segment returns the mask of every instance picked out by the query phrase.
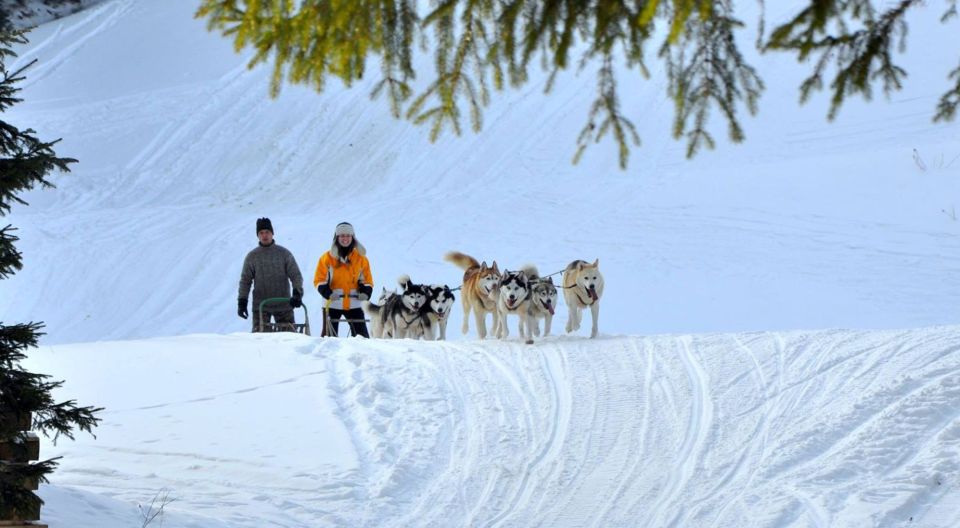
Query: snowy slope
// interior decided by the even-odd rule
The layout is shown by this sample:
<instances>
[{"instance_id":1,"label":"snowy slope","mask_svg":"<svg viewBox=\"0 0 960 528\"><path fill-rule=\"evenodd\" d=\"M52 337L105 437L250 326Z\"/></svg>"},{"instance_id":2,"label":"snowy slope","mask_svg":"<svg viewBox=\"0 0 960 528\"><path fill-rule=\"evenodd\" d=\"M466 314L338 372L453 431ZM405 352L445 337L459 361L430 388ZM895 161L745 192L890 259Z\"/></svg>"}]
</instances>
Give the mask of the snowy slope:
<instances>
[{"instance_id":1,"label":"snowy slope","mask_svg":"<svg viewBox=\"0 0 960 528\"><path fill-rule=\"evenodd\" d=\"M612 144L594 145L576 168L569 164L594 91L593 71L565 75L554 93L542 96L542 80L496 98L486 115L484 133L428 143L426 131L390 118L385 103L367 99L373 76L349 92L334 82L322 96L301 88L286 88L278 101L267 98L267 69L249 71L227 42L191 17L197 3L114 0L36 30L19 60L40 59L10 120L36 128L45 137L64 137L58 152L81 159L71 174L56 178L58 190L35 192L9 219L20 228L26 270L0 285L0 318L46 320L51 343L244 330L248 324L234 316L236 277L244 254L256 244L253 223L258 216L272 217L279 243L291 249L309 278L338 221L351 220L370 253L375 281L390 288L402 272L422 281L457 284L462 274L440 257L453 248L513 269L531 261L545 274L562 269L570 260L599 258L612 287L603 329L623 333L687 332L840 327L897 328L951 323L960 287L956 220L951 216L960 188L960 127L929 122L950 60L934 61L930 45L957 37L935 22L937 9L926 7L912 32L907 60L916 63L906 89L889 102L849 102L835 123L826 125L823 97L803 109L795 104L799 71L788 60L768 56L758 61L770 84L758 117L746 120L748 143L738 146L726 144L687 163L683 146L668 137L672 111L659 76L645 83L624 78L622 93L644 141L625 172L618 171ZM912 160L915 148L925 161L925 172ZM319 296L310 294L307 307L319 310Z\"/></svg>"},{"instance_id":2,"label":"snowy slope","mask_svg":"<svg viewBox=\"0 0 960 528\"><path fill-rule=\"evenodd\" d=\"M769 87L758 116L745 122L749 142L683 160L684 145L668 139L672 112L659 71L647 82L623 79L623 101L644 140L627 171L618 171L612 144L594 145L578 167L569 164L596 85L591 71L566 75L550 96L541 94L543 79L493 100L482 133L428 143L425 130L391 119L384 103L367 100L372 77L350 91L332 83L324 94L289 86L277 101L266 98L268 72L245 69L246 58L192 17L196 1L108 0L90 10L35 29L18 61L39 60L24 84L25 101L3 118L62 141L57 153L81 159L71 174L54 177L59 189L33 192L7 219L19 228L25 269L0 285L0 321L44 320L48 332L27 365L69 381L61 395L108 408L97 437L44 445L42 453L66 455L52 485L43 487L45 519L53 526L137 526L137 508L167 488L174 497L163 526L916 526L945 527L960 524L960 493L954 482L960 435L955 305L960 292L960 245L955 210L960 189L960 125L929 122L954 57L942 55L957 38L932 5L911 19L909 84L889 102L849 102L834 124L826 124L824 100L799 109L794 102L801 71L782 57L757 59ZM369 252L378 289L406 272L419 281L458 284L463 272L440 259L451 248L512 268L530 262L550 274L576 258L599 259L607 282L598 339L557 335L528 348L515 341L485 343L459 333L459 305L448 343L333 340L245 334L249 324L234 315L241 258L255 246L254 221L271 216L279 243L292 250L308 282L337 222L349 219ZM320 296L308 291L307 306L316 321Z\"/></svg>"},{"instance_id":3,"label":"snowy slope","mask_svg":"<svg viewBox=\"0 0 960 528\"><path fill-rule=\"evenodd\" d=\"M66 455L51 487L43 487L46 519L54 526L131 526L103 514L75 523L77 505L107 497L128 505L147 503L162 489L177 499L164 510L166 527L193 526L191 518L211 518L232 527L589 526L841 527L890 526L952 527L960 524L960 491L956 479L960 463L960 326L899 331L837 331L547 339L533 348L514 342L433 342L314 339L298 336L204 335L134 341L44 347L33 356L29 366L69 379L69 395L108 406L96 440L84 437L43 448L45 453Z\"/></svg>"}]
</instances>

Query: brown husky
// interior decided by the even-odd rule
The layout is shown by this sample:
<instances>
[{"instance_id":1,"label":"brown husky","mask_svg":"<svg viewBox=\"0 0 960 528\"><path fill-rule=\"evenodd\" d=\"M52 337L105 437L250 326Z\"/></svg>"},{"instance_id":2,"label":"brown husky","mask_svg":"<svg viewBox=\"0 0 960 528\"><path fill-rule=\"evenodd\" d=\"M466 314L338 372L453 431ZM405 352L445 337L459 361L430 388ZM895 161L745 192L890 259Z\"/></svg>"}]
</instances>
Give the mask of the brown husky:
<instances>
[{"instance_id":1,"label":"brown husky","mask_svg":"<svg viewBox=\"0 0 960 528\"><path fill-rule=\"evenodd\" d=\"M485 261L481 263L471 256L456 251L452 251L445 254L444 259L465 270L461 294L461 298L464 312L462 330L465 335L469 329L469 315L472 309L475 316L479 338L484 339L487 334L485 318L487 313L492 314L496 325L497 318L496 314L498 293L497 287L501 279L500 271L495 260L489 268Z\"/></svg>"},{"instance_id":2,"label":"brown husky","mask_svg":"<svg viewBox=\"0 0 960 528\"><path fill-rule=\"evenodd\" d=\"M564 298L568 308L568 321L566 325L566 332L571 332L579 329L582 318L582 309L590 308L592 316L591 338L596 338L598 334L599 300L602 296L604 287L604 281L599 269L599 263L598 259L591 264L581 260L575 260L566 267L562 277Z\"/></svg>"}]
</instances>

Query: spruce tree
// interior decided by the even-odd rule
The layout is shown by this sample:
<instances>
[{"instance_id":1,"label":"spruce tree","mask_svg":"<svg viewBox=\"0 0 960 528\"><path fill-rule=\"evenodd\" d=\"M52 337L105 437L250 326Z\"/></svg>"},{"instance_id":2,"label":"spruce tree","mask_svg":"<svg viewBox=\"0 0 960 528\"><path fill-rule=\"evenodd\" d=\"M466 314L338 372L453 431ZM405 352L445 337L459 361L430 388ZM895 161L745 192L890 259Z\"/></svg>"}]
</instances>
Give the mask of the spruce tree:
<instances>
[{"instance_id":1,"label":"spruce tree","mask_svg":"<svg viewBox=\"0 0 960 528\"><path fill-rule=\"evenodd\" d=\"M271 93L275 97L284 81L310 85L322 92L330 76L349 85L365 76L368 56L380 56L381 76L371 95L387 94L394 116L431 126L431 140L447 129L459 134L467 117L476 132L482 126L482 108L488 104L491 88L518 87L528 81L528 66L538 64L549 72L548 91L561 70L597 64L597 94L579 138L574 163L588 146L611 134L618 144L620 165L625 168L630 147L640 142L632 121L620 110L618 90L617 63L647 78L648 50L662 61L667 74L666 92L675 105L674 138L686 140L688 157L715 144L708 123L713 114L724 119L731 142L745 140L739 116L744 110L754 115L764 84L738 48L742 41L752 41L759 51L786 53L812 65L812 73L800 86L802 101L827 84L832 97L828 118L833 120L847 96L856 95L869 99L876 84L887 93L899 89L907 71L894 61L893 52L904 46L907 33L906 15L922 7L925 0L807 0L793 17L766 34L762 0L758 35L736 38L744 25L737 17L734 0L356 0L332 2L328 0L203 0L195 16L207 18L210 28L234 39L235 48L251 47L256 50L250 66L274 60ZM416 75L411 58L418 45L434 54L434 77L418 95L411 86ZM960 70L959 66L947 75L953 87L941 97L934 120L952 120L960 103ZM956 19L958 0L944 0L943 23Z\"/></svg>"},{"instance_id":2,"label":"spruce tree","mask_svg":"<svg viewBox=\"0 0 960 528\"><path fill-rule=\"evenodd\" d=\"M49 376L26 371L20 364L29 348L36 347L43 324L35 322L5 325L0 320L0 521L14 519L36 519L42 500L30 490L39 483L47 481L46 476L56 468L56 458L33 463L38 447L37 437L27 431L32 429L56 440L61 435L72 439L75 427L90 433L99 421L95 414L102 409L91 407L79 407L74 400L56 402L51 392L62 385L63 381L52 381ZM6 121L0 120L0 218L9 213L13 204L27 204L17 195L36 186L53 187L46 178L54 170L67 172L74 159L57 157L52 147L60 140L45 142L38 139L32 129L21 130ZM22 32L13 31L5 26L0 28L0 114L21 100L15 96L19 90L16 85L28 65L11 72L7 67L8 61L16 56L11 47L27 42ZM0 229L0 279L5 279L22 268L22 255L13 245L18 239L13 233L16 229L8 224Z\"/></svg>"}]
</instances>

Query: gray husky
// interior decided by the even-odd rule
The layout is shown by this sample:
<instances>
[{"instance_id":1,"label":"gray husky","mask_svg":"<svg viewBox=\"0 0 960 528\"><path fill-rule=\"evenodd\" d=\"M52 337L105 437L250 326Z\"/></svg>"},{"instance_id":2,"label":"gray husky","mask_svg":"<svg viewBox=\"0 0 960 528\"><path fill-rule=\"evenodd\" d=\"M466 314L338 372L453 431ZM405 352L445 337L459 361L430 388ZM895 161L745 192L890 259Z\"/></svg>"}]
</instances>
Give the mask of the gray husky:
<instances>
[{"instance_id":1,"label":"gray husky","mask_svg":"<svg viewBox=\"0 0 960 528\"><path fill-rule=\"evenodd\" d=\"M548 336L551 331L552 320L558 300L558 291L553 281L552 277L544 279L539 276L539 272L534 265L523 266L522 271L528 276L530 287L530 300L527 311L527 321L531 326L533 336L540 336L539 319L544 319L544 329L543 336Z\"/></svg>"},{"instance_id":2,"label":"gray husky","mask_svg":"<svg viewBox=\"0 0 960 528\"><path fill-rule=\"evenodd\" d=\"M383 328L383 321L380 316L382 308L391 297L398 294L392 290L388 290L384 287L380 296L377 302L364 302L363 307L370 318L371 324L371 336L375 338L392 337L392 335L384 335Z\"/></svg>"}]
</instances>

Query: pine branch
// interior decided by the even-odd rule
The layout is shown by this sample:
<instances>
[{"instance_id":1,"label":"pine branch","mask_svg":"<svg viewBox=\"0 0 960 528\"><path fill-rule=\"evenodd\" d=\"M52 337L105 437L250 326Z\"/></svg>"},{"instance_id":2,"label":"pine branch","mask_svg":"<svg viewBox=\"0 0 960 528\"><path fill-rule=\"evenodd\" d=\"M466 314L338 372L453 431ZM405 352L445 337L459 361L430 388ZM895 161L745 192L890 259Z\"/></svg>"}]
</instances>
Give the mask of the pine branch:
<instances>
[{"instance_id":1,"label":"pine branch","mask_svg":"<svg viewBox=\"0 0 960 528\"><path fill-rule=\"evenodd\" d=\"M629 155L629 147L628 142L632 142L635 146L640 146L640 138L634 125L619 112L619 99L616 89L617 85L613 67L612 57L608 54L598 74L599 95L592 105L589 115L587 124L582 130L578 138L578 146L573 161L574 165L579 162L589 143L598 143L607 133L612 132L617 143L619 164L621 168L626 168Z\"/></svg>"},{"instance_id":2,"label":"pine branch","mask_svg":"<svg viewBox=\"0 0 960 528\"><path fill-rule=\"evenodd\" d=\"M828 119L834 119L843 103L850 95L859 94L867 100L871 100L873 83L879 80L886 95L900 89L908 72L893 62L892 52L895 47L902 52L907 30L905 16L909 9L921 4L923 0L903 0L877 17L870 2L863 0L843 2L836 0L819 0L788 22L774 30L764 49L773 50L798 51L798 60L804 60L809 54L820 53L812 74L801 84L801 102L805 102L813 91L822 90L825 70L832 64L837 70L830 84L832 92ZM846 22L848 17L851 22L862 21L862 28L851 31ZM831 21L836 27L830 27Z\"/></svg>"},{"instance_id":3,"label":"pine branch","mask_svg":"<svg viewBox=\"0 0 960 528\"><path fill-rule=\"evenodd\" d=\"M937 112L934 117L935 122L944 121L952 121L956 116L958 105L960 105L960 65L957 68L951 71L948 77L954 81L954 86L947 92L943 95L938 103Z\"/></svg>"},{"instance_id":4,"label":"pine branch","mask_svg":"<svg viewBox=\"0 0 960 528\"><path fill-rule=\"evenodd\" d=\"M685 40L675 49L665 44L661 50L661 56L666 59L668 67L667 73L670 84L670 92L676 107L673 132L675 138L687 137L687 158L692 157L703 147L713 149L716 143L707 127L712 109L717 107L727 121L729 139L734 143L744 141L745 135L737 117L737 106L743 103L751 116L757 112L757 102L765 86L755 69L746 62L736 45L733 30L743 25L727 14L715 13L708 21L689 25Z\"/></svg>"}]
</instances>

